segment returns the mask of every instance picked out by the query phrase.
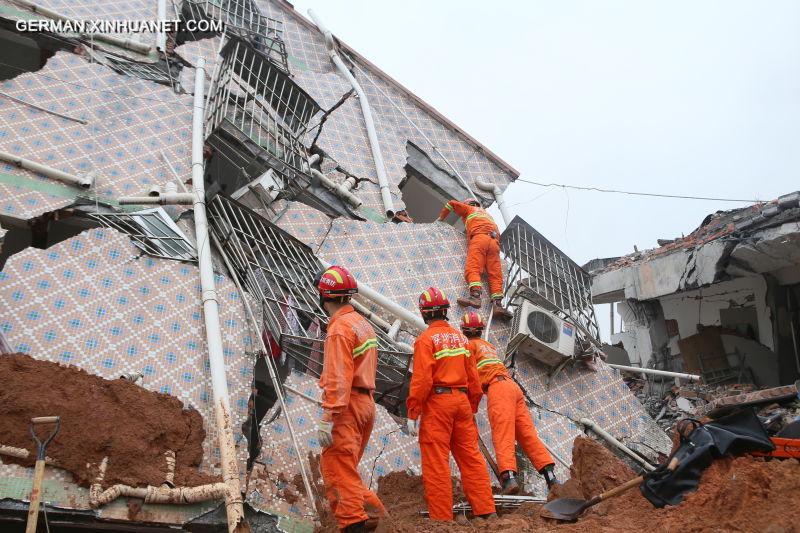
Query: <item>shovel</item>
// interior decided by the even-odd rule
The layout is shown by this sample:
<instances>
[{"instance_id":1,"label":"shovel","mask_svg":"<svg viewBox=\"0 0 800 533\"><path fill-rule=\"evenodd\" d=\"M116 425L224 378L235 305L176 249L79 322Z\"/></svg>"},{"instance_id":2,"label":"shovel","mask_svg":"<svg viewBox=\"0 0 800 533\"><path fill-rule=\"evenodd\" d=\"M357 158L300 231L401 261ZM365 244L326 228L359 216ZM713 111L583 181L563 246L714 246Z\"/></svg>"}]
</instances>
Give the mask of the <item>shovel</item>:
<instances>
[{"instance_id":1,"label":"shovel","mask_svg":"<svg viewBox=\"0 0 800 533\"><path fill-rule=\"evenodd\" d=\"M589 500L573 498L562 498L554 500L546 504L540 511L540 516L557 520L572 521L580 517L583 512L588 508L622 493L631 488L638 486L644 482L644 476L639 476L621 485L599 495ZM678 464L678 458L673 458L670 462L667 468L674 471Z\"/></svg>"},{"instance_id":2,"label":"shovel","mask_svg":"<svg viewBox=\"0 0 800 533\"><path fill-rule=\"evenodd\" d=\"M49 444L57 434L60 426L60 417L56 416L38 417L31 419L30 427L30 431L34 439L38 446L38 453L34 473L32 488L30 495L30 503L27 522L26 533L35 533L37 525L39 508L41 500L41 490L45 469L46 449ZM36 433L36 425L54 423L55 425L54 429L48 438L42 443Z\"/></svg>"}]
</instances>

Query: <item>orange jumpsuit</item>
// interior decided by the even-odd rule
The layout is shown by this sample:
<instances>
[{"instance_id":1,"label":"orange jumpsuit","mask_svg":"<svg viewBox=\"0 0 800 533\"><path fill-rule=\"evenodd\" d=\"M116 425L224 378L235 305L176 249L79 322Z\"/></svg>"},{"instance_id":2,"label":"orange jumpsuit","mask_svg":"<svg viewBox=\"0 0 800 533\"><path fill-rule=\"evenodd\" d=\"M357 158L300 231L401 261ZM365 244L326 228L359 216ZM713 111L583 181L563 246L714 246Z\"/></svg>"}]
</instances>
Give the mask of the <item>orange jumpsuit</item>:
<instances>
[{"instance_id":1,"label":"orange jumpsuit","mask_svg":"<svg viewBox=\"0 0 800 533\"><path fill-rule=\"evenodd\" d=\"M509 470L517 472L515 449L515 441L519 442L527 456L532 462L536 470L554 462L550 454L538 437L534 424L525 403L522 391L511 378L502 362L498 359L495 348L488 342L479 338L470 338L468 348L476 365L482 387L488 398L488 412L498 468L501 472Z\"/></svg>"},{"instance_id":2,"label":"orange jumpsuit","mask_svg":"<svg viewBox=\"0 0 800 533\"><path fill-rule=\"evenodd\" d=\"M477 446L478 432L472 416L476 411L482 395L475 365L470 359L466 337L454 329L443 319L431 323L426 331L417 338L414 347L413 370L407 402L409 419L415 420L422 414L419 433L423 482L430 518L436 520L453 520L453 503L449 454L452 453L460 472L464 490L475 515L494 513L495 509L487 466Z\"/></svg>"},{"instance_id":3,"label":"orange jumpsuit","mask_svg":"<svg viewBox=\"0 0 800 533\"><path fill-rule=\"evenodd\" d=\"M375 386L377 359L377 340L372 326L349 305L345 305L330 318L324 348L324 360L319 385L323 390L322 398L323 420L333 421L333 444L322 451L320 465L327 496L337 522L342 529L351 524L385 514L385 509L377 496L364 486L358 471L358 465L373 429L375 414L375 406L372 396Z\"/></svg>"},{"instance_id":4,"label":"orange jumpsuit","mask_svg":"<svg viewBox=\"0 0 800 533\"><path fill-rule=\"evenodd\" d=\"M481 274L486 269L492 299L503 297L503 278L499 242L499 230L493 219L485 209L452 200L443 207L439 218L443 220L453 211L461 217L465 225L468 241L468 247L465 271L465 279L470 289L482 287ZM492 232L496 238L491 237Z\"/></svg>"}]
</instances>

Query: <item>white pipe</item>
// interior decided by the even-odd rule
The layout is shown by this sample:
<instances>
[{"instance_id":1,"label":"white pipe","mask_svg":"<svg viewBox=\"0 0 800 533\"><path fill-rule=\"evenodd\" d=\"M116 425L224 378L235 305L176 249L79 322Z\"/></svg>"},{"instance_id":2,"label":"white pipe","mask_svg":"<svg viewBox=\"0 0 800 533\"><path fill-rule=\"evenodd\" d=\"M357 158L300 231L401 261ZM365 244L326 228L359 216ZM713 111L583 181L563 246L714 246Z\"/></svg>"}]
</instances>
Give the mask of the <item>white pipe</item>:
<instances>
[{"instance_id":1,"label":"white pipe","mask_svg":"<svg viewBox=\"0 0 800 533\"><path fill-rule=\"evenodd\" d=\"M82 33L81 37L89 39L99 40L146 55L150 53L152 46L130 39L123 39L110 35L99 33L88 34ZM29 0L13 0L13 1L26 7L34 12L55 20L73 21L74 18L37 4Z\"/></svg>"},{"instance_id":2,"label":"white pipe","mask_svg":"<svg viewBox=\"0 0 800 533\"><path fill-rule=\"evenodd\" d=\"M166 34L163 30L163 25L162 27L162 31L157 32L156 37L156 49L162 53L166 53L166 44L167 38ZM157 19L162 25L166 20L166 0L157 0Z\"/></svg>"},{"instance_id":3,"label":"white pipe","mask_svg":"<svg viewBox=\"0 0 800 533\"><path fill-rule=\"evenodd\" d=\"M387 100L417 131L430 145L433 150L448 166L460 182L466 189L472 197L476 196L465 180L457 170L441 152L433 142L416 123L411 120L399 105L396 104L393 98L386 94L379 85L373 83L373 85ZM366 73L359 67L357 63L353 63L356 69L366 77ZM479 145L477 148L480 149Z\"/></svg>"},{"instance_id":4,"label":"white pipe","mask_svg":"<svg viewBox=\"0 0 800 533\"><path fill-rule=\"evenodd\" d=\"M192 188L194 196L194 217L199 268L202 292L202 301L212 382L217 433L221 457L221 468L223 481L228 487L225 498L228 527L229 533L250 530L244 517L238 466L231 423L231 416L219 316L219 307L215 286L205 202L203 149L203 117L205 104L203 88L205 79L205 60L201 58L196 62L192 127L192 150L191 154L192 172Z\"/></svg>"},{"instance_id":5,"label":"white pipe","mask_svg":"<svg viewBox=\"0 0 800 533\"><path fill-rule=\"evenodd\" d=\"M657 375L699 382L701 381L701 376L697 375L653 369L614 364L608 364L609 367L624 371L635 372L639 373Z\"/></svg>"},{"instance_id":6,"label":"white pipe","mask_svg":"<svg viewBox=\"0 0 800 533\"><path fill-rule=\"evenodd\" d=\"M10 100L54 116L68 120L86 125L88 125L88 121L80 118L73 117L68 115L62 114L56 112L26 101L19 99L0 91L0 96L1 96Z\"/></svg>"},{"instance_id":7,"label":"white pipe","mask_svg":"<svg viewBox=\"0 0 800 533\"><path fill-rule=\"evenodd\" d=\"M580 418L579 423L589 428L609 443L630 457L647 471L651 471L655 469L655 467L646 461L638 454L634 452L623 444L592 420L587 418Z\"/></svg>"},{"instance_id":8,"label":"white pipe","mask_svg":"<svg viewBox=\"0 0 800 533\"><path fill-rule=\"evenodd\" d=\"M391 325L388 331L387 330L387 335L390 339L394 340L399 332L402 322L400 319L396 319Z\"/></svg>"},{"instance_id":9,"label":"white pipe","mask_svg":"<svg viewBox=\"0 0 800 533\"><path fill-rule=\"evenodd\" d=\"M8 153L4 152L0 152L0 159L16 165L17 166L43 175L52 179L55 179L73 185L77 185L85 189L89 188L93 185L94 175L91 171L81 177L73 175L37 162Z\"/></svg>"},{"instance_id":10,"label":"white pipe","mask_svg":"<svg viewBox=\"0 0 800 533\"><path fill-rule=\"evenodd\" d=\"M331 33L322 23L313 10L309 9L308 13L310 17L324 36L330 58L341 74L351 85L357 94L361 108L374 161L384 207L387 218L392 219L395 213L391 196L383 158L375 128L373 116L368 101L368 97L359 83L346 66L338 54L335 42Z\"/></svg>"},{"instance_id":11,"label":"white pipe","mask_svg":"<svg viewBox=\"0 0 800 533\"><path fill-rule=\"evenodd\" d=\"M120 205L175 205L192 205L195 201L195 195L191 193L179 193L167 193L156 196L126 197L120 197L118 201Z\"/></svg>"},{"instance_id":12,"label":"white pipe","mask_svg":"<svg viewBox=\"0 0 800 533\"><path fill-rule=\"evenodd\" d=\"M500 211L506 227L511 223L512 218L508 210L504 200L502 191L498 185L485 182L480 180L476 180L475 183L477 187L483 191L492 193L497 203L498 208Z\"/></svg>"},{"instance_id":13,"label":"white pipe","mask_svg":"<svg viewBox=\"0 0 800 533\"><path fill-rule=\"evenodd\" d=\"M358 285L359 296L360 295L381 307L396 317L402 319L409 325L420 331L424 331L428 328L421 317L410 312L400 305L379 293L379 292L359 280ZM333 264L319 258L324 268L329 268Z\"/></svg>"},{"instance_id":14,"label":"white pipe","mask_svg":"<svg viewBox=\"0 0 800 533\"><path fill-rule=\"evenodd\" d=\"M346 201L354 208L358 208L363 204L362 200L353 194L348 190L343 190L340 185L333 181L320 171L310 166L310 168L312 175L319 179L325 187L338 197ZM308 158L309 162L309 165L312 165L320 159L319 154L315 154Z\"/></svg>"}]
</instances>

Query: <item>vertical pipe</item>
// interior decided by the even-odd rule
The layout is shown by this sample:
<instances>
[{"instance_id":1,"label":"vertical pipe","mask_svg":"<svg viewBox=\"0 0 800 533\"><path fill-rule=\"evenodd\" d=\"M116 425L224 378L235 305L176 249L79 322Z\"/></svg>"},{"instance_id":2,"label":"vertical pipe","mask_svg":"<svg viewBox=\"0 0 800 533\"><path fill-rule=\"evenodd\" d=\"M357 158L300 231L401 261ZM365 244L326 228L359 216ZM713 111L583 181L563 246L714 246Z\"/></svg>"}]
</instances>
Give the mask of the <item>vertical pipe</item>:
<instances>
[{"instance_id":1,"label":"vertical pipe","mask_svg":"<svg viewBox=\"0 0 800 533\"><path fill-rule=\"evenodd\" d=\"M610 331L609 342L611 342L611 335L614 335L615 331L615 302L612 302L608 305L610 305Z\"/></svg>"},{"instance_id":2,"label":"vertical pipe","mask_svg":"<svg viewBox=\"0 0 800 533\"><path fill-rule=\"evenodd\" d=\"M350 83L358 96L374 161L382 199L387 218L392 219L394 215L394 209L382 154L377 136L373 116L368 101L368 97L359 83L346 66L337 52L333 37L312 10L308 10L309 15L325 38L326 43L331 60L345 79Z\"/></svg>"},{"instance_id":3,"label":"vertical pipe","mask_svg":"<svg viewBox=\"0 0 800 533\"><path fill-rule=\"evenodd\" d=\"M157 50L163 53L166 53L166 34L161 27L156 35L156 46ZM166 0L157 0L157 19L160 24L164 24L166 20Z\"/></svg>"},{"instance_id":4,"label":"vertical pipe","mask_svg":"<svg viewBox=\"0 0 800 533\"><path fill-rule=\"evenodd\" d=\"M203 148L203 128L205 60L200 58L196 64L192 129L192 188L194 196L194 217L197 247L202 293L202 301L213 390L217 434L221 457L221 466L223 481L228 487L225 497L228 531L232 533L250 532L249 526L244 517L237 460L231 423L231 416L220 326L218 304L213 271L205 202Z\"/></svg>"}]
</instances>

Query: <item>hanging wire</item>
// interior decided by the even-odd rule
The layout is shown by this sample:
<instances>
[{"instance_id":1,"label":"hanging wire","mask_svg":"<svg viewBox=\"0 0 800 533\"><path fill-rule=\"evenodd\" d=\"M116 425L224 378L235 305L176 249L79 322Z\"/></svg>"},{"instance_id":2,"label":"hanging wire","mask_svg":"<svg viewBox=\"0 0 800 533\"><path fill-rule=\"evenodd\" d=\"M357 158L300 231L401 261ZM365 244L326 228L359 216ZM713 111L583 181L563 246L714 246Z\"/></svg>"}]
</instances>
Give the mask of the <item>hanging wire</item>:
<instances>
[{"instance_id":1,"label":"hanging wire","mask_svg":"<svg viewBox=\"0 0 800 533\"><path fill-rule=\"evenodd\" d=\"M662 193L648 193L599 188L597 187L587 187L553 183L543 183L521 178L518 178L516 181L544 187L561 187L567 189L572 189L583 190L607 193L612 193L632 195L680 199L703 200L732 202L743 203L751 203L755 204L762 203L757 200L707 197L668 194Z\"/></svg>"}]
</instances>

